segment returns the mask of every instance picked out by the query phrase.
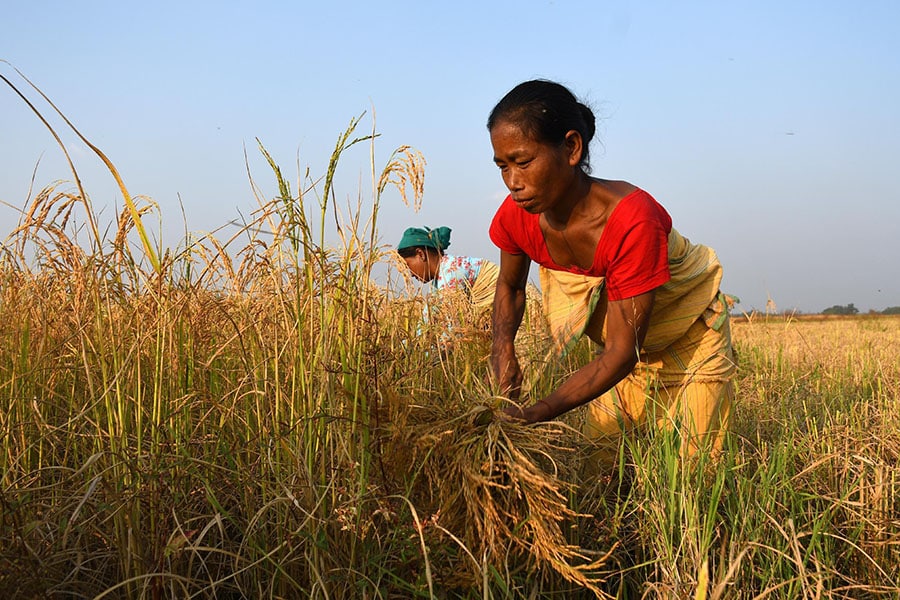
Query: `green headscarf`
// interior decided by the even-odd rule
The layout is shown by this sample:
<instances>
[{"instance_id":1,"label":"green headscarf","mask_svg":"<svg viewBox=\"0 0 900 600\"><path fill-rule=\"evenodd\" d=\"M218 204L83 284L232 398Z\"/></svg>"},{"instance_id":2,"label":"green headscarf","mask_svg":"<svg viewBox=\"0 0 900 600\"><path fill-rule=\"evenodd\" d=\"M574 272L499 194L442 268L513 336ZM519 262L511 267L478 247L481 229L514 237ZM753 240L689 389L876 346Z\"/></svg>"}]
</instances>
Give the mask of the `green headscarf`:
<instances>
[{"instance_id":1,"label":"green headscarf","mask_svg":"<svg viewBox=\"0 0 900 600\"><path fill-rule=\"evenodd\" d=\"M397 250L413 247L421 247L432 248L442 253L450 244L450 237L451 229L447 227L443 226L433 230L428 227L420 228L411 227L405 230L400 242L397 247Z\"/></svg>"}]
</instances>

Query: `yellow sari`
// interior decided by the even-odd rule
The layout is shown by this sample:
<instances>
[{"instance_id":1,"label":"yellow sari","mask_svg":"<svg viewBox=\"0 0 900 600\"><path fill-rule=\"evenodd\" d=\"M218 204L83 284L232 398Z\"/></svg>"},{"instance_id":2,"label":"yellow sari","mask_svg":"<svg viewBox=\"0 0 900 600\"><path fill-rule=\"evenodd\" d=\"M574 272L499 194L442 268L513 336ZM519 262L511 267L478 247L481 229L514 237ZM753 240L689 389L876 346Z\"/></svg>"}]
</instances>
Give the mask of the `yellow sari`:
<instances>
[{"instance_id":1,"label":"yellow sari","mask_svg":"<svg viewBox=\"0 0 900 600\"><path fill-rule=\"evenodd\" d=\"M728 304L719 287L722 276L722 268L714 251L706 246L694 244L673 229L668 238L670 281L656 290L653 310L638 364L630 375L588 405L585 433L601 446L596 459L608 463L614 458L621 435L652 418L662 426L676 428L681 435L683 452L690 455L702 444L718 450L727 424L734 395L733 376L735 365L731 343ZM540 274L544 308L556 346L564 354L585 334L602 348L606 334L606 297L604 279L541 268Z\"/></svg>"}]
</instances>

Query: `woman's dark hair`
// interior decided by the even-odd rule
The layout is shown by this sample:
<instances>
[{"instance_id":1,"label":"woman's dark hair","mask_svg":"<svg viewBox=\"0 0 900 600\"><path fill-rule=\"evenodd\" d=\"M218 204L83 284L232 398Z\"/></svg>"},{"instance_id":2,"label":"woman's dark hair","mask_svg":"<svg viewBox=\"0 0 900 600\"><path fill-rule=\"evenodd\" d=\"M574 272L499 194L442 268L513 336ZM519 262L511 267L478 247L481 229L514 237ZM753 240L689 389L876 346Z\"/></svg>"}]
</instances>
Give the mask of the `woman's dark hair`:
<instances>
[{"instance_id":1,"label":"woman's dark hair","mask_svg":"<svg viewBox=\"0 0 900 600\"><path fill-rule=\"evenodd\" d=\"M527 135L542 143L558 145L563 143L568 132L574 130L581 135L583 142L583 149L579 166L586 172L590 172L589 155L589 145L595 134L595 118L593 112L576 98L568 88L556 82L538 79L520 83L506 94L491 111L487 123L489 132L499 121L505 121L515 124Z\"/></svg>"},{"instance_id":2,"label":"woman's dark hair","mask_svg":"<svg viewBox=\"0 0 900 600\"><path fill-rule=\"evenodd\" d=\"M416 255L417 251L421 249L423 251L427 254L429 253L433 253L440 257L443 256L443 252L438 250L434 248L423 246L412 246L399 249L397 251L401 258L408 258Z\"/></svg>"}]
</instances>

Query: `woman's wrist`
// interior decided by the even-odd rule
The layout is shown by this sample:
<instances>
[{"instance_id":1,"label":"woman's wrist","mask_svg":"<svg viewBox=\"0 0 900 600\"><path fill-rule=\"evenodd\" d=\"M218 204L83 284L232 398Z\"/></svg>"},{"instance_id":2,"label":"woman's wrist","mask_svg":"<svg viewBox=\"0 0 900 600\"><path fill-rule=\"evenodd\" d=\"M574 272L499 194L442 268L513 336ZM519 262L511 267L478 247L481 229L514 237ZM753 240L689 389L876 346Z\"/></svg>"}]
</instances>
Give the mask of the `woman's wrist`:
<instances>
[{"instance_id":1,"label":"woman's wrist","mask_svg":"<svg viewBox=\"0 0 900 600\"><path fill-rule=\"evenodd\" d=\"M525 410L527 411L526 420L531 423L550 420L555 416L551 407L543 398Z\"/></svg>"}]
</instances>

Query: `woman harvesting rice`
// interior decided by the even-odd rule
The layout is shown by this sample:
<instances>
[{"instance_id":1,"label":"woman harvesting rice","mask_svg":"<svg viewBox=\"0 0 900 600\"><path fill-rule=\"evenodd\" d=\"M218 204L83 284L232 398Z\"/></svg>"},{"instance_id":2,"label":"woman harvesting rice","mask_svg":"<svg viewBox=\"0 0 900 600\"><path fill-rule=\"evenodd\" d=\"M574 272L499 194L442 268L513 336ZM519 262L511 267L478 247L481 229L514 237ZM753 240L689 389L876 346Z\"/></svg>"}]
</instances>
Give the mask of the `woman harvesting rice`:
<instances>
[{"instance_id":1,"label":"woman harvesting rice","mask_svg":"<svg viewBox=\"0 0 900 600\"><path fill-rule=\"evenodd\" d=\"M588 146L595 133L594 114L565 87L552 81L534 80L515 86L492 110L487 124L497 166L510 193L499 208L490 227L490 237L501 250L500 270L494 301L491 365L503 392L517 400L522 377L513 342L523 316L528 273L532 261L538 262L545 309L556 341L563 352L584 333L600 346L595 358L572 375L552 393L531 406L507 408L507 413L528 422L546 421L587 403L586 434L600 443L599 460L611 461L622 433L652 419L680 430L683 451L690 454L703 444L715 450L727 425L732 399L734 365L726 300L719 287L723 271L713 249L692 243L673 229L670 216L647 192L627 182L590 177Z\"/></svg>"},{"instance_id":2,"label":"woman harvesting rice","mask_svg":"<svg viewBox=\"0 0 900 600\"><path fill-rule=\"evenodd\" d=\"M435 290L441 293L454 291L463 293L470 302L477 313L486 312L491 308L499 269L496 264L482 258L450 255L444 251L449 247L451 229L447 227L439 227L435 229L410 227L406 229L397 248L398 253L414 276L422 282L430 282Z\"/></svg>"}]
</instances>

